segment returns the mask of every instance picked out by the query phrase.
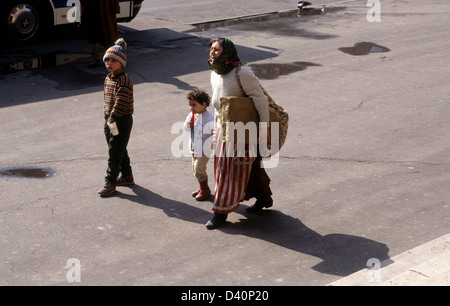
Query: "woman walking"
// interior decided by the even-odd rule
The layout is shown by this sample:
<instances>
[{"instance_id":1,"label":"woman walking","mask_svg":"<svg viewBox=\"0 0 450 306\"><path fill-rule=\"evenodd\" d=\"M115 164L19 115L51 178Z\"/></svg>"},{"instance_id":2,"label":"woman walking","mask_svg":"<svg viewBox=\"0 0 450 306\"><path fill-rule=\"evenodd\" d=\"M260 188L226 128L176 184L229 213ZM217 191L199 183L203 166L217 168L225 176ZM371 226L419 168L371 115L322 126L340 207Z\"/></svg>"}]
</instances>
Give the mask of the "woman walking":
<instances>
[{"instance_id":1,"label":"woman walking","mask_svg":"<svg viewBox=\"0 0 450 306\"><path fill-rule=\"evenodd\" d=\"M244 97L248 96L252 99L259 116L259 122L269 122L269 114L267 98L260 87L259 80L247 66L242 65L233 42L229 38L222 37L210 41L209 45L210 51L209 68L211 69L212 103L214 108L215 128L215 144L214 165L215 187L213 215L206 225L209 230L225 225L228 214L236 210L242 201L254 197L258 200L247 211L253 213L258 212L265 208L272 206L272 193L269 186L270 180L261 164L261 157L258 152L254 152L256 147L245 145L245 156L236 156L237 149L236 144L223 141L221 129L223 125L220 121L220 98L228 96ZM268 129L260 132L261 137L267 137Z\"/></svg>"},{"instance_id":2,"label":"woman walking","mask_svg":"<svg viewBox=\"0 0 450 306\"><path fill-rule=\"evenodd\" d=\"M99 59L100 46L102 45L107 49L112 46L118 38L118 30L116 13L120 13L119 0L80 0L82 10L81 23L84 35L93 46L93 51L90 64L88 66L90 69L98 66L100 62Z\"/></svg>"}]
</instances>

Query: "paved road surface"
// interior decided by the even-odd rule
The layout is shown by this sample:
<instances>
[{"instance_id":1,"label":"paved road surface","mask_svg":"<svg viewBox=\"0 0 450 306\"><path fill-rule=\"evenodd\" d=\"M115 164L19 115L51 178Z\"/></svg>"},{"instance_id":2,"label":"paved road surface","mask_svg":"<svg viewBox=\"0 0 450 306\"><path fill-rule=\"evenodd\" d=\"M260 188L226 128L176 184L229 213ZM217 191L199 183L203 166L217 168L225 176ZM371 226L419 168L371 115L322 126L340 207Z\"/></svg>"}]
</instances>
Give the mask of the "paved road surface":
<instances>
[{"instance_id":1,"label":"paved road surface","mask_svg":"<svg viewBox=\"0 0 450 306\"><path fill-rule=\"evenodd\" d=\"M365 0L336 4L334 9L322 15L283 18L214 28L201 32L184 32L193 21L163 16L164 7L151 19L146 19L148 1L141 17L120 29L130 45L127 69L135 84L136 108L134 129L129 148L137 184L132 188L121 188L115 197L100 199L96 192L101 186L106 166L106 146L102 132L102 88L105 72L103 68L87 69L89 45L82 41L65 41L36 47L41 54L68 51L86 56L66 65L51 65L40 69L9 72L2 68L0 76L1 167L34 166L57 171L48 179L1 178L0 233L0 285L272 285L276 286L346 284L350 277L352 284L372 285L367 278L367 262L382 265L380 284L402 284L396 276L418 270L427 281L416 284L448 284L448 251L450 181L449 138L448 38L450 6L447 2L435 0L425 6L416 1L383 1L381 23L368 23ZM244 208L254 202L245 202L237 212L230 215L227 227L209 232L204 225L211 215L211 202L197 203L189 194L195 187L189 156L176 157L172 145L179 135L171 129L187 115L185 93L194 86L210 90L206 46L210 37L229 36L237 45L241 59L248 61L274 99L286 108L290 115L289 136L276 168L268 169L274 196L275 206L259 216L246 215ZM79 260L81 267L81 283L67 282L71 259ZM433 252L429 262L411 261L407 254L427 254L429 249ZM199 14L195 21L221 19L224 15L221 7L216 14ZM233 15L245 10L235 6ZM422 271L420 264L435 268ZM197 16L186 8L185 16ZM399 262L402 268L391 274ZM212 162L207 170L212 178ZM280 1L281 11L288 2Z\"/></svg>"}]
</instances>

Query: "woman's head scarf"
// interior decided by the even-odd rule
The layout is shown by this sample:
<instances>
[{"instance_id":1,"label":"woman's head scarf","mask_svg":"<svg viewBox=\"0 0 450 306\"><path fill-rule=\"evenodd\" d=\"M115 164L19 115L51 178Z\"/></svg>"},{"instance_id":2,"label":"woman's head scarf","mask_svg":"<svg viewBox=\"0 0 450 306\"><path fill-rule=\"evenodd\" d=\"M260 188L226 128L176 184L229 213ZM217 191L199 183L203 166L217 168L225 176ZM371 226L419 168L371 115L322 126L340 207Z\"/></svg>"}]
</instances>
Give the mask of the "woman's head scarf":
<instances>
[{"instance_id":1,"label":"woman's head scarf","mask_svg":"<svg viewBox=\"0 0 450 306\"><path fill-rule=\"evenodd\" d=\"M223 51L219 57L213 61L211 58L208 61L210 69L214 71L218 74L223 75L229 73L230 71L241 63L239 57L238 57L236 48L233 42L229 39L224 37L223 40ZM221 41L219 39L214 41Z\"/></svg>"}]
</instances>

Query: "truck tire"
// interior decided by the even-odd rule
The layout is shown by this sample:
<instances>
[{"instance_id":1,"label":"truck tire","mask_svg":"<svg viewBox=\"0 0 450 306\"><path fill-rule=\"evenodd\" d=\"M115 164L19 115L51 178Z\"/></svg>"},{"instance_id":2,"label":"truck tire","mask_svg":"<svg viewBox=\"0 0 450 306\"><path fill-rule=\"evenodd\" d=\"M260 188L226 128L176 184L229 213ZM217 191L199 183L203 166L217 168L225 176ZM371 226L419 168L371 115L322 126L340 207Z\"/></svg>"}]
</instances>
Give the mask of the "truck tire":
<instances>
[{"instance_id":1,"label":"truck tire","mask_svg":"<svg viewBox=\"0 0 450 306\"><path fill-rule=\"evenodd\" d=\"M5 10L2 16L6 36L10 42L15 43L28 42L33 41L43 36L46 30L48 30L53 22L53 15L48 13L52 11L47 3L45 5L45 1L27 0L6 0Z\"/></svg>"}]
</instances>

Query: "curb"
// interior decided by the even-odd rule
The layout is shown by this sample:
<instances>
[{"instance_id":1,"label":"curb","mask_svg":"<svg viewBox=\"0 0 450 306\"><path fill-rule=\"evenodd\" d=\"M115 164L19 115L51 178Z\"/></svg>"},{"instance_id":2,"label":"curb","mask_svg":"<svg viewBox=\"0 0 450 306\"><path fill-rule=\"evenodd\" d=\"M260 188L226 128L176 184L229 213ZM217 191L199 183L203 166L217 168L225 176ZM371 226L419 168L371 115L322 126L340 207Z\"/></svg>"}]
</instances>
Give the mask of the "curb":
<instances>
[{"instance_id":1,"label":"curb","mask_svg":"<svg viewBox=\"0 0 450 306\"><path fill-rule=\"evenodd\" d=\"M450 234L448 234L393 257L381 263L381 267L379 270L371 269L364 269L327 285L328 286L446 286L450 285Z\"/></svg>"}]
</instances>

